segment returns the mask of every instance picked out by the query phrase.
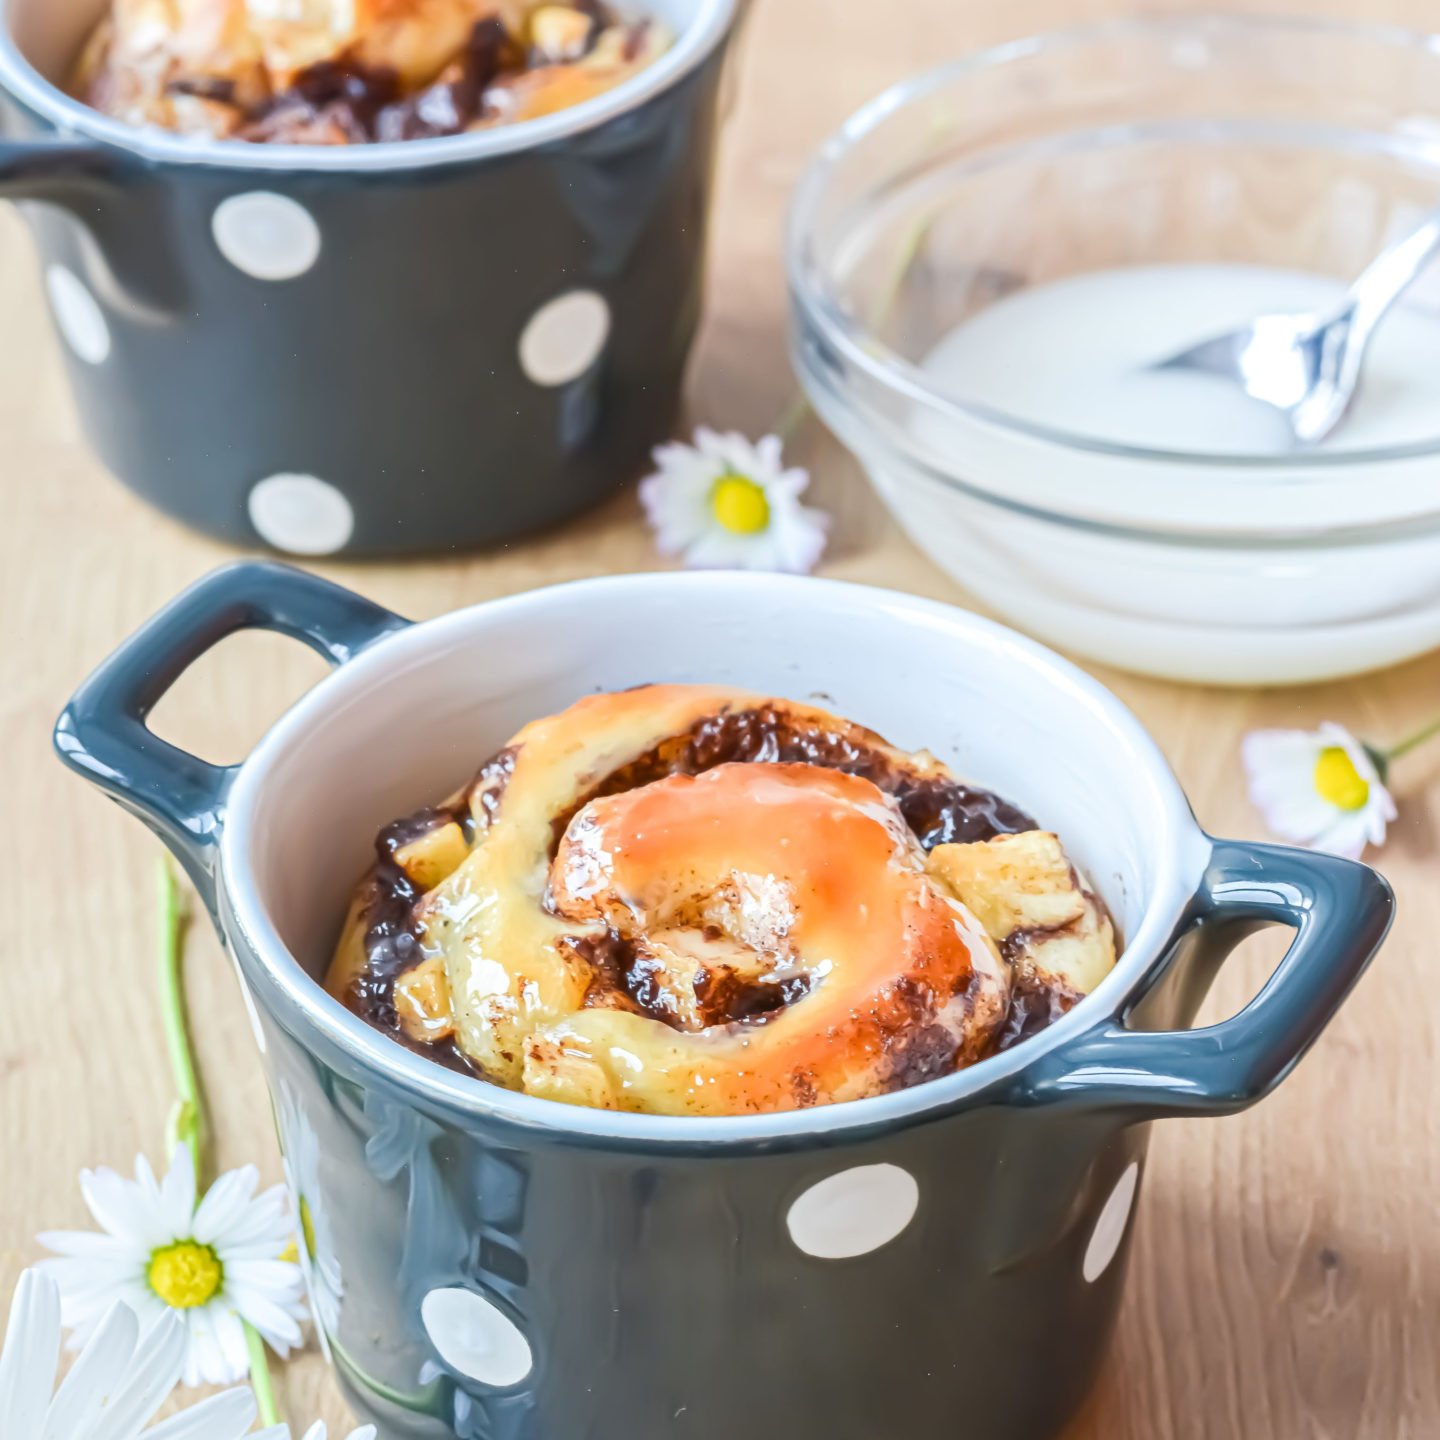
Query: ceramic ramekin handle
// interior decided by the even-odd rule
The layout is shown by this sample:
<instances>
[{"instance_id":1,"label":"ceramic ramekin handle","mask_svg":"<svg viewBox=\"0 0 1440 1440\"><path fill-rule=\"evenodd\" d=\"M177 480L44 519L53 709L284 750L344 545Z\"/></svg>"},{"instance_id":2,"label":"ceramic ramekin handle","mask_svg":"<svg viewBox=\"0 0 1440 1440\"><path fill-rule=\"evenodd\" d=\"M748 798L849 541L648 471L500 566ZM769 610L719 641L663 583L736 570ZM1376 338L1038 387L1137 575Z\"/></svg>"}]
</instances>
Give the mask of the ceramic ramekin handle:
<instances>
[{"instance_id":1,"label":"ceramic ramekin handle","mask_svg":"<svg viewBox=\"0 0 1440 1440\"><path fill-rule=\"evenodd\" d=\"M309 645L335 665L343 664L368 645L410 622L351 592L299 570L272 563L241 563L217 570L196 583L149 620L85 681L58 719L53 740L62 759L147 823L175 853L209 904L214 900L214 856L227 792L237 767L217 767L156 737L146 726L148 713L193 662L226 637L243 629L260 628L279 632Z\"/></svg>"},{"instance_id":2,"label":"ceramic ramekin handle","mask_svg":"<svg viewBox=\"0 0 1440 1440\"><path fill-rule=\"evenodd\" d=\"M1295 928L1296 935L1282 961L1254 999L1236 1015L1218 1024L1184 1031L1149 1031L1130 1028L1123 1017L1107 1019L1050 1054L1024 1074L1025 1101L1112 1112L1139 1121L1164 1115L1231 1114L1262 1098L1285 1077L1321 1033L1382 943L1394 915L1394 894L1382 876L1364 865L1322 854L1263 844L1218 841L1190 915L1191 924L1211 931L1226 948L1255 930L1274 923Z\"/></svg>"}]
</instances>

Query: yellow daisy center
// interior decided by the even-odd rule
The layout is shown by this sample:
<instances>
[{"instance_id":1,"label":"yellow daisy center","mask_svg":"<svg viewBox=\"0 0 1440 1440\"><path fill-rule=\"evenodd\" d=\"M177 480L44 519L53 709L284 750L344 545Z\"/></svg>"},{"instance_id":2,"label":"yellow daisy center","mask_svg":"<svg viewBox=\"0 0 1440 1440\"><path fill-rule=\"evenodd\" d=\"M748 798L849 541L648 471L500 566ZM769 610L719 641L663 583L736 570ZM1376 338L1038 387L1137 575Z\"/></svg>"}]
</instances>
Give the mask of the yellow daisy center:
<instances>
[{"instance_id":1,"label":"yellow daisy center","mask_svg":"<svg viewBox=\"0 0 1440 1440\"><path fill-rule=\"evenodd\" d=\"M764 531L770 523L770 505L763 487L752 479L735 473L726 473L714 482L710 496L711 508L717 523L730 532L742 535L752 535Z\"/></svg>"},{"instance_id":2,"label":"yellow daisy center","mask_svg":"<svg viewBox=\"0 0 1440 1440\"><path fill-rule=\"evenodd\" d=\"M1370 784L1358 771L1351 757L1342 746L1330 746L1322 750L1317 759L1313 778L1316 790L1323 799L1340 810L1350 812L1362 809L1368 803Z\"/></svg>"},{"instance_id":3,"label":"yellow daisy center","mask_svg":"<svg viewBox=\"0 0 1440 1440\"><path fill-rule=\"evenodd\" d=\"M224 1276L223 1266L212 1247L186 1239L156 1250L151 1255L147 1275L152 1290L171 1309L184 1310L204 1306L221 1290Z\"/></svg>"}]
</instances>

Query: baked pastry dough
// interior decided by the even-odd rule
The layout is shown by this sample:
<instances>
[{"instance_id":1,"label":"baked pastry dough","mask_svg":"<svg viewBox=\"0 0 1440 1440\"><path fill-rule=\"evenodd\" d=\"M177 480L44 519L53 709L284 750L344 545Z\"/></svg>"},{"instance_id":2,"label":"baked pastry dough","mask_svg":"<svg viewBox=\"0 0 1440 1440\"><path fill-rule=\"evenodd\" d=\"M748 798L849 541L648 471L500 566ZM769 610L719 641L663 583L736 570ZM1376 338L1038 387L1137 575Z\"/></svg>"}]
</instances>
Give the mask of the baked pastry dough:
<instances>
[{"instance_id":1,"label":"baked pastry dough","mask_svg":"<svg viewBox=\"0 0 1440 1440\"><path fill-rule=\"evenodd\" d=\"M226 138L297 143L362 143L369 140L422 138L533 118L579 103L618 85L661 55L673 40L666 26L649 20L623 21L594 0L536 4L534 0L113 0L82 55L71 89L93 107L131 123Z\"/></svg>"},{"instance_id":2,"label":"baked pastry dough","mask_svg":"<svg viewBox=\"0 0 1440 1440\"><path fill-rule=\"evenodd\" d=\"M593 696L524 728L463 793L381 833L380 862L355 895L327 981L333 993L399 1039L437 1054L449 1051L491 1081L558 1101L650 1113L704 1115L776 1111L882 1094L968 1066L1031 1028L1041 1000L1063 1006L1094 985L1115 961L1111 922L1074 873L1058 841L1000 798L956 780L932 755L902 752L871 732L817 708L722 687L663 685Z\"/></svg>"},{"instance_id":3,"label":"baked pastry dough","mask_svg":"<svg viewBox=\"0 0 1440 1440\"><path fill-rule=\"evenodd\" d=\"M523 1084L531 1094L572 1103L673 1114L732 1114L862 1098L946 1074L986 1053L1009 1008L1010 970L973 915L926 871L924 853L891 799L868 780L811 765L725 764L698 777L679 775L586 806L568 829L550 873L552 904L559 916L606 925L627 949L626 964L645 975L660 1020L619 1003L579 1010L533 1031L526 1044Z\"/></svg>"},{"instance_id":4,"label":"baked pastry dough","mask_svg":"<svg viewBox=\"0 0 1440 1440\"><path fill-rule=\"evenodd\" d=\"M1011 1043L1051 1023L1097 986L1116 964L1114 926L1099 899L1084 885L1054 834L1037 830L997 837L985 842L939 846L930 854L929 865L960 899L971 906L1012 967L1014 987L1010 1019L1001 1043Z\"/></svg>"}]
</instances>

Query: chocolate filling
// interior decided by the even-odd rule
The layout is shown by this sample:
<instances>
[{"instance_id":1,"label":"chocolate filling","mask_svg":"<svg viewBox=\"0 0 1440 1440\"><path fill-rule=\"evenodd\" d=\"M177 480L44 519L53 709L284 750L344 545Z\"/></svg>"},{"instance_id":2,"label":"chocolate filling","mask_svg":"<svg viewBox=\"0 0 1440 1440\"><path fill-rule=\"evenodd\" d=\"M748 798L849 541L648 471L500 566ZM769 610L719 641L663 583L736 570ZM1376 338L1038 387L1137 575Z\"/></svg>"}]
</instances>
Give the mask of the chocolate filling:
<instances>
[{"instance_id":1,"label":"chocolate filling","mask_svg":"<svg viewBox=\"0 0 1440 1440\"><path fill-rule=\"evenodd\" d=\"M927 851L946 843L968 843L1038 828L1029 816L1000 797L947 777L920 774L890 758L878 736L855 725L829 731L796 724L794 717L772 706L752 710L727 712L700 721L684 734L662 742L649 752L608 775L555 823L554 842L557 846L577 813L596 798L623 793L674 774L696 775L725 763L804 763L835 769L864 778L895 798L907 824Z\"/></svg>"},{"instance_id":2,"label":"chocolate filling","mask_svg":"<svg viewBox=\"0 0 1440 1440\"><path fill-rule=\"evenodd\" d=\"M678 1018L662 981L661 962L640 942L628 938L609 928L602 936L567 936L561 943L593 971L594 977L585 996L585 1008L617 1009L649 1017L679 1028ZM726 966L698 970L695 981L696 1011L703 1026L738 1023L761 1023L808 993L813 983L810 976L748 977Z\"/></svg>"},{"instance_id":3,"label":"chocolate filling","mask_svg":"<svg viewBox=\"0 0 1440 1440\"><path fill-rule=\"evenodd\" d=\"M1055 980L1043 982L1029 965L1018 965L1015 971L1009 1011L992 1047L996 1052L1003 1051L1041 1032L1059 1020L1085 998L1083 994Z\"/></svg>"},{"instance_id":4,"label":"chocolate filling","mask_svg":"<svg viewBox=\"0 0 1440 1440\"><path fill-rule=\"evenodd\" d=\"M406 846L434 830L453 823L458 824L471 844L479 821L492 822L514 764L514 750L506 748L491 758L462 793L446 805L426 808L391 823L379 832L375 844L377 860L368 880L362 907L366 927L363 944L367 963L344 997L349 1008L370 1023L412 1049L468 1074L475 1069L453 1042L431 1046L411 1040L400 1025L394 1001L395 981L425 959L415 909L422 893L395 858Z\"/></svg>"}]
</instances>

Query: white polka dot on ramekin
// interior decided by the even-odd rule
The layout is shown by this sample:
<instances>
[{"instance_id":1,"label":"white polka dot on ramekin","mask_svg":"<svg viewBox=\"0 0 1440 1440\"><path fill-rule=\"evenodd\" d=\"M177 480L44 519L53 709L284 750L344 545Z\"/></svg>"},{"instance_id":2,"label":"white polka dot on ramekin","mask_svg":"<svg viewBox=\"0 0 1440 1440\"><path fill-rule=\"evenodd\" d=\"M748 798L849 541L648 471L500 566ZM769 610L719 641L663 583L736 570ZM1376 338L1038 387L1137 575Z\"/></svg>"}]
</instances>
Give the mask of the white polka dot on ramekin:
<instances>
[{"instance_id":1,"label":"white polka dot on ramekin","mask_svg":"<svg viewBox=\"0 0 1440 1440\"><path fill-rule=\"evenodd\" d=\"M519 357L523 372L537 385L552 387L567 383L584 374L595 362L603 351L610 332L611 320L609 307L603 297L591 290L575 290L549 301L535 313L527 324L520 340Z\"/></svg>"},{"instance_id":2,"label":"white polka dot on ramekin","mask_svg":"<svg viewBox=\"0 0 1440 1440\"><path fill-rule=\"evenodd\" d=\"M57 326L65 341L80 359L92 365L99 365L110 355L112 341L108 324L99 303L90 291L72 271L63 265L53 264L46 270L46 284Z\"/></svg>"},{"instance_id":3,"label":"white polka dot on ramekin","mask_svg":"<svg viewBox=\"0 0 1440 1440\"><path fill-rule=\"evenodd\" d=\"M867 1254L893 1241L908 1227L918 1208L919 1188L913 1176L893 1164L877 1164L844 1170L812 1186L792 1204L787 1219L790 1235L797 1247L807 1254L822 1259L845 1259Z\"/></svg>"},{"instance_id":4,"label":"white polka dot on ramekin","mask_svg":"<svg viewBox=\"0 0 1440 1440\"><path fill-rule=\"evenodd\" d=\"M251 522L262 539L278 550L297 555L317 556L335 553L345 547L354 530L354 510L347 498L334 486L313 475L281 473L259 481L249 494L248 509Z\"/></svg>"},{"instance_id":5,"label":"white polka dot on ramekin","mask_svg":"<svg viewBox=\"0 0 1440 1440\"><path fill-rule=\"evenodd\" d=\"M431 1290L422 1301L421 1315L427 1333L439 1355L450 1368L469 1379L497 1387L515 1386L529 1374L533 1361L530 1345L516 1324L481 1295L459 1287Z\"/></svg>"},{"instance_id":6,"label":"white polka dot on ramekin","mask_svg":"<svg viewBox=\"0 0 1440 1440\"><path fill-rule=\"evenodd\" d=\"M217 207L211 224L218 249L233 266L254 278L272 282L294 279L310 270L318 259L322 246L320 228L309 212L297 202L274 192L257 191L228 198Z\"/></svg>"},{"instance_id":7,"label":"white polka dot on ramekin","mask_svg":"<svg viewBox=\"0 0 1440 1440\"><path fill-rule=\"evenodd\" d=\"M1086 1281L1093 1283L1109 1268L1119 1250L1133 1206L1137 1188L1139 1171L1138 1163L1132 1162L1123 1173L1103 1207L1088 1245L1083 1263L1083 1274Z\"/></svg>"}]
</instances>

